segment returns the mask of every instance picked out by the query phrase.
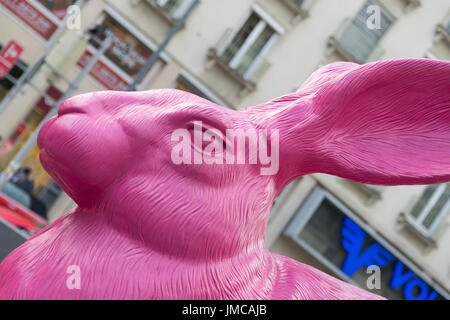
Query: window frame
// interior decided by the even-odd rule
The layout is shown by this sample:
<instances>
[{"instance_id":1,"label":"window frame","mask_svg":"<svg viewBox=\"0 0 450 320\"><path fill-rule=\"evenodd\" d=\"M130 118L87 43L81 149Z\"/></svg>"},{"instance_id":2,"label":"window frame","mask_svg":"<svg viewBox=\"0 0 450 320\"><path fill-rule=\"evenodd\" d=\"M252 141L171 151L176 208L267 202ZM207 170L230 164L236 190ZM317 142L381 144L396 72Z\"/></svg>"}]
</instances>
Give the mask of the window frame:
<instances>
[{"instance_id":1,"label":"window frame","mask_svg":"<svg viewBox=\"0 0 450 320\"><path fill-rule=\"evenodd\" d=\"M358 11L354 16L352 20L356 22L358 15L361 11L361 9L365 7L366 3L370 2L374 5L379 6L382 11L381 13L385 15L390 21L390 23L387 29L383 32L382 36L378 39L377 43L377 45L382 38L383 38L386 33L395 22L396 21L396 17L391 13L392 12L377 0L365 0L365 1Z\"/></svg>"},{"instance_id":2,"label":"window frame","mask_svg":"<svg viewBox=\"0 0 450 320\"><path fill-rule=\"evenodd\" d=\"M379 37L376 37L376 41L371 49L370 53L365 61L367 61L379 45L380 41L384 38L386 34L395 22L395 17L391 14L389 10L376 0L365 0L365 1L358 11L351 20L353 25L359 29L368 39L371 38L371 33L374 30L368 30L365 27L361 28L361 25L357 22L361 21L359 15L364 7L369 3L369 5L375 5L379 7L381 11L380 13L381 17L381 23L383 20L382 16L385 15L389 20L389 25L382 33ZM367 16L367 9L365 13ZM367 24L367 18L366 21Z\"/></svg>"},{"instance_id":3,"label":"window frame","mask_svg":"<svg viewBox=\"0 0 450 320\"><path fill-rule=\"evenodd\" d=\"M428 228L423 225L423 223L437 203L448 187L450 190L450 185L447 183L441 183L433 193L428 201L416 218L412 214L412 209L408 212L407 218L412 225L425 235L431 238L438 227L450 210L450 196L447 200L442 208L433 220ZM418 200L414 204L413 209L417 204L423 197L425 189L422 194Z\"/></svg>"},{"instance_id":4,"label":"window frame","mask_svg":"<svg viewBox=\"0 0 450 320\"><path fill-rule=\"evenodd\" d=\"M179 6L174 12L170 12L170 8L169 10L164 7L167 3L170 0L156 0L156 4L163 10L167 11L168 15L172 17L174 19L180 19L189 7L193 2L195 0L176 0L182 2Z\"/></svg>"},{"instance_id":5,"label":"window frame","mask_svg":"<svg viewBox=\"0 0 450 320\"><path fill-rule=\"evenodd\" d=\"M154 53L156 51L158 46L147 37L128 21L126 18L109 6L105 6L102 12L95 21L95 25L101 23L106 16L108 15L117 22L132 35L141 42ZM158 71L162 68L164 63L169 63L171 60L168 55L162 52L158 60L147 73L137 86L138 91L144 89L154 77ZM130 84L134 78L129 75L104 54L98 59L102 62L120 77ZM99 50L89 43L87 49L90 53L94 54ZM91 76L90 79L102 87L105 87Z\"/></svg>"},{"instance_id":6,"label":"window frame","mask_svg":"<svg viewBox=\"0 0 450 320\"><path fill-rule=\"evenodd\" d=\"M260 19L249 35L241 46L233 56L228 64L229 67L234 70L241 63L242 59L247 51L255 42L267 25L274 30L274 34L266 42L253 61L242 75L241 75L244 79L249 80L278 39L285 31L283 27L278 23L265 11L257 4L253 4L245 16L234 29L221 49L217 54L221 56L232 43L236 35L243 27L253 13L255 13ZM247 40L251 37L251 41Z\"/></svg>"},{"instance_id":7,"label":"window frame","mask_svg":"<svg viewBox=\"0 0 450 320\"><path fill-rule=\"evenodd\" d=\"M298 3L297 0L289 0L292 2L297 6L300 7L304 5L305 0L299 0L302 2Z\"/></svg>"},{"instance_id":8,"label":"window frame","mask_svg":"<svg viewBox=\"0 0 450 320\"><path fill-rule=\"evenodd\" d=\"M0 8L4 14L13 20L19 25L37 38L41 43L47 44L53 36L57 29L47 38L34 29L28 24L19 16L8 8L4 7L0 4ZM31 6L44 16L45 18L49 19L52 24L58 28L63 21L59 19L46 8L39 3L35 0L27 0L29 5Z\"/></svg>"},{"instance_id":9,"label":"window frame","mask_svg":"<svg viewBox=\"0 0 450 320\"><path fill-rule=\"evenodd\" d=\"M338 28L330 37L327 45L333 47L333 51L335 51L345 59L354 62L361 64L373 61L374 58L378 59L385 53L380 44L388 32L397 21L397 17L385 6L377 0L365 0L362 6L360 6L357 12L351 17L346 17L341 23ZM367 36L368 32L365 28L361 28L359 16L359 14L369 1L380 8L382 10L381 14L389 18L390 22L389 27L383 32L382 36L377 39L373 46L371 43L370 52L367 57L363 57L364 61L358 58L358 54L361 50L354 46L355 41L347 43L344 41L348 38L345 37L350 28L354 28L363 37L367 38L367 43L371 42L370 36Z\"/></svg>"}]
</instances>

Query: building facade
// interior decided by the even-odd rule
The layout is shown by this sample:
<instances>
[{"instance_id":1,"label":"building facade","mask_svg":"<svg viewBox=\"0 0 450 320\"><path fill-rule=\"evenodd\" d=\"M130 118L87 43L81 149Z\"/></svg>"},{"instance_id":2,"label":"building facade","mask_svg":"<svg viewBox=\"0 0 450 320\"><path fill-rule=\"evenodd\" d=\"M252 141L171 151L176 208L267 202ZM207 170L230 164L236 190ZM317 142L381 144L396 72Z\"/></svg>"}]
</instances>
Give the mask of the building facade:
<instances>
[{"instance_id":1,"label":"building facade","mask_svg":"<svg viewBox=\"0 0 450 320\"><path fill-rule=\"evenodd\" d=\"M255 105L294 91L318 67L334 61L370 62L376 60L411 57L450 60L450 4L445 0L201 0L194 10L138 86L139 90L170 87L189 91L222 105L235 109ZM300 178L286 187L275 201L267 226L266 245L272 251L292 257L366 289L372 264L379 264L381 274L381 288L371 290L392 299L448 299L450 294L450 233L448 229L450 205L450 185L380 187L356 183L330 175L314 174ZM72 81L99 47L99 43L108 35L112 35L113 43L76 90L75 94L99 90L125 90L193 0L87 0L81 4L81 32L97 26L98 32L90 38L81 57L64 76ZM52 38L73 0L0 0L0 44L2 49L14 40L22 49L19 59L0 83L0 99L4 99L15 86L11 78L17 79L31 66ZM68 86L61 80L49 82L43 72L38 72L32 81L39 90L25 84L0 115L0 168L4 168L52 107L47 97L58 99ZM36 187L34 192L50 209L49 216L52 221L73 205L70 200L43 170L37 158L38 149L36 146L23 163L33 169ZM379 25L375 28L368 28L368 22L375 13L378 18L369 22ZM348 232L358 235L348 239Z\"/></svg>"}]
</instances>

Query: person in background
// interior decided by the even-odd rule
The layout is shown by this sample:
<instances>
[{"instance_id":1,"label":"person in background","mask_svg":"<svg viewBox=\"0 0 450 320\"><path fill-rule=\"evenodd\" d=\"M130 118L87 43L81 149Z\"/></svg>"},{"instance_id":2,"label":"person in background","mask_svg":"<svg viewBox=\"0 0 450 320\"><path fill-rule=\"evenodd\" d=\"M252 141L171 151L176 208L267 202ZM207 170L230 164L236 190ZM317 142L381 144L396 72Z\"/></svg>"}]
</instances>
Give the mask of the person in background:
<instances>
[{"instance_id":1,"label":"person in background","mask_svg":"<svg viewBox=\"0 0 450 320\"><path fill-rule=\"evenodd\" d=\"M31 194L33 192L34 188L34 184L31 179L31 169L28 167L23 167L18 169L11 179L11 182L17 185L23 189L24 190Z\"/></svg>"}]
</instances>

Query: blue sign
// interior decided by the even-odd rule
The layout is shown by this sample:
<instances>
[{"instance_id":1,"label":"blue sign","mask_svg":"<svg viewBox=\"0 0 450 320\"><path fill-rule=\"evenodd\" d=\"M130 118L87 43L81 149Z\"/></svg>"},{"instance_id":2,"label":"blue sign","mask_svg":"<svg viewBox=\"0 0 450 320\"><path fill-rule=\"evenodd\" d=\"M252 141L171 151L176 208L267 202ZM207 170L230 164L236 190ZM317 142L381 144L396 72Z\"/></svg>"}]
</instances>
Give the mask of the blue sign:
<instances>
[{"instance_id":1,"label":"blue sign","mask_svg":"<svg viewBox=\"0 0 450 320\"><path fill-rule=\"evenodd\" d=\"M394 262L394 270L390 282L390 288L397 290L403 287L403 295L406 300L434 300L437 296L437 292L431 288L425 281L415 276L414 272L406 268L402 262L394 257L390 252L383 247L377 242L373 242L366 248L362 250L367 237L366 232L350 219L346 217L343 222L341 230L341 244L347 254L343 263L341 269L346 275L350 277L363 267L367 267L371 265L376 265L381 268L385 266L389 263Z\"/></svg>"}]
</instances>

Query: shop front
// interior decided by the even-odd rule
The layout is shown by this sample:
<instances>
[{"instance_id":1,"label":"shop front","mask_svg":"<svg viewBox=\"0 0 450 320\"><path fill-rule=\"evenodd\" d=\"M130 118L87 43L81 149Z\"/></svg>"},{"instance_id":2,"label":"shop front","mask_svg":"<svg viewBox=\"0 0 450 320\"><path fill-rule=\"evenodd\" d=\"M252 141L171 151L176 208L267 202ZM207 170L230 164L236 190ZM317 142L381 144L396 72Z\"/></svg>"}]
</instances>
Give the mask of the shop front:
<instances>
[{"instance_id":1,"label":"shop front","mask_svg":"<svg viewBox=\"0 0 450 320\"><path fill-rule=\"evenodd\" d=\"M107 36L112 37L112 43L105 53L94 66L90 74L91 78L102 88L110 90L118 90L125 91L153 53L157 46L138 30L129 21L116 11L107 6L97 20L90 39L88 48L77 64L81 68L85 67L90 57L93 56ZM162 67L165 59L161 58L155 63L138 86L144 88L149 82Z\"/></svg>"},{"instance_id":2,"label":"shop front","mask_svg":"<svg viewBox=\"0 0 450 320\"><path fill-rule=\"evenodd\" d=\"M434 300L449 299L449 293L437 284L414 264L376 232L371 229L356 215L335 197L323 189L317 187L311 193L283 233L296 244L309 256L321 266L325 267L330 274L364 289L393 300ZM380 277L378 286L368 286L368 280L375 268L379 270Z\"/></svg>"},{"instance_id":3,"label":"shop front","mask_svg":"<svg viewBox=\"0 0 450 320\"><path fill-rule=\"evenodd\" d=\"M0 171L4 170L8 164L14 157L29 137L39 125L46 115L50 110L52 105L52 101L48 101L42 97L36 101L34 106L22 122L20 122L14 131L0 147ZM46 172L43 168L39 160L39 147L36 145L27 156L23 162L21 168L29 168L31 171L30 181L33 186L32 190L28 190L37 200L41 202L45 212L53 205L57 198L62 192L60 188ZM46 94L54 100L60 99L62 93L56 88L51 86L46 90Z\"/></svg>"}]
</instances>

